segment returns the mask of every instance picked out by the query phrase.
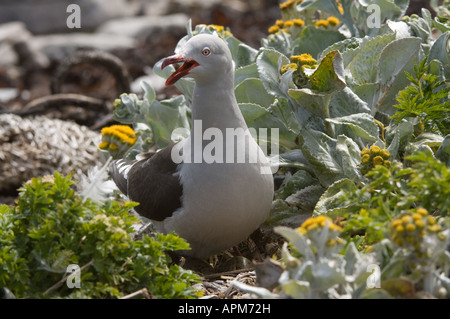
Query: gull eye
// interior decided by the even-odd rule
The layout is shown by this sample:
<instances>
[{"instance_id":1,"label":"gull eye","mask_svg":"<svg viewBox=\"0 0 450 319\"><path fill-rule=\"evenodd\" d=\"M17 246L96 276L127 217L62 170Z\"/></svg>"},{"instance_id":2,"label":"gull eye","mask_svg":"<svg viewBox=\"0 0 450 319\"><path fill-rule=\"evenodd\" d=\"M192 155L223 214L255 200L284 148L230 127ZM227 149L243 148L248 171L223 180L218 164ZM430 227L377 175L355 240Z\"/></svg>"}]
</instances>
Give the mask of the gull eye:
<instances>
[{"instance_id":1,"label":"gull eye","mask_svg":"<svg viewBox=\"0 0 450 319\"><path fill-rule=\"evenodd\" d=\"M211 50L207 47L206 47L201 51L202 55L207 56L209 56L211 54Z\"/></svg>"}]
</instances>

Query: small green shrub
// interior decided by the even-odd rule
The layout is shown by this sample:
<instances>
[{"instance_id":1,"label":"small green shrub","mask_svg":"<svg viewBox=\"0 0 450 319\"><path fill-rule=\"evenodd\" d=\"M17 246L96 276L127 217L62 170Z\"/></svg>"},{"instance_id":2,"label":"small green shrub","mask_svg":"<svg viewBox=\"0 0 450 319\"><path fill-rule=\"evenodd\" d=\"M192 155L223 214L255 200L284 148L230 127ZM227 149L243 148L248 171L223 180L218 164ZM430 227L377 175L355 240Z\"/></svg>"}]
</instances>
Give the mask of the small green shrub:
<instances>
[{"instance_id":1,"label":"small green shrub","mask_svg":"<svg viewBox=\"0 0 450 319\"><path fill-rule=\"evenodd\" d=\"M73 183L69 177L64 177L56 172L53 178L35 178L22 186L16 206L0 205L0 288L4 291L8 291L18 298L111 298L120 297L144 288L154 297L163 298L194 298L199 295L191 285L198 281L199 277L175 265L170 265L171 259L166 252L190 248L187 243L174 234L165 235L145 236L140 240L134 240L131 235L134 231L132 226L139 220L129 213L136 203L107 200L103 204L81 197L72 187ZM66 269L72 263L81 266L80 288L69 288L65 281Z\"/></svg>"}]
</instances>

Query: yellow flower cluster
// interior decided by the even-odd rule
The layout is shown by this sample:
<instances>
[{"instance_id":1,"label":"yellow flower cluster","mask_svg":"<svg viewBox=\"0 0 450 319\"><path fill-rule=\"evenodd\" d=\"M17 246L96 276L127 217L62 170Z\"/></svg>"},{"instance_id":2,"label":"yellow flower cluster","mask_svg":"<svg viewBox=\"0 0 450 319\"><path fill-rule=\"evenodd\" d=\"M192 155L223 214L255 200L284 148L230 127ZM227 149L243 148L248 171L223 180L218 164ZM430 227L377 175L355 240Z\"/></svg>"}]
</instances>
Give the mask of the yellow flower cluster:
<instances>
[{"instance_id":1,"label":"yellow flower cluster","mask_svg":"<svg viewBox=\"0 0 450 319\"><path fill-rule=\"evenodd\" d=\"M285 20L278 19L280 20L276 20L275 24L271 26L268 30L269 33L272 34L276 33L282 30L285 32L288 32L287 28L298 27L302 27L306 24L305 23L302 19L296 19L284 21Z\"/></svg>"},{"instance_id":2,"label":"yellow flower cluster","mask_svg":"<svg viewBox=\"0 0 450 319\"><path fill-rule=\"evenodd\" d=\"M98 147L103 150L108 150L115 151L119 148L118 143L122 144L126 144L130 146L135 144L137 139L134 130L130 127L126 125L111 125L113 126L106 127L101 130L102 140Z\"/></svg>"},{"instance_id":3,"label":"yellow flower cluster","mask_svg":"<svg viewBox=\"0 0 450 319\"><path fill-rule=\"evenodd\" d=\"M304 234L315 229L324 228L328 223L328 228L331 230L335 230L339 232L343 229L339 226L333 223L332 219L330 217L324 216L320 215L322 216L308 218L307 220L303 222L301 226L296 229L300 233Z\"/></svg>"},{"instance_id":4,"label":"yellow flower cluster","mask_svg":"<svg viewBox=\"0 0 450 319\"><path fill-rule=\"evenodd\" d=\"M337 26L340 22L341 21L337 18L333 16L329 16L327 20L320 19L315 22L315 27L317 28L322 27L326 28L329 26Z\"/></svg>"},{"instance_id":5,"label":"yellow flower cluster","mask_svg":"<svg viewBox=\"0 0 450 319\"><path fill-rule=\"evenodd\" d=\"M289 0L280 4L279 6L282 11L290 9L292 9L294 6L295 5L300 3L304 1L302 0Z\"/></svg>"},{"instance_id":6,"label":"yellow flower cluster","mask_svg":"<svg viewBox=\"0 0 450 319\"><path fill-rule=\"evenodd\" d=\"M299 66L300 67L304 70L304 68L312 69L317 68L317 61L309 54L304 54L292 56L290 57L290 61L291 63L287 65L283 65L280 70L280 73L283 74L289 70L298 70Z\"/></svg>"},{"instance_id":7,"label":"yellow flower cluster","mask_svg":"<svg viewBox=\"0 0 450 319\"><path fill-rule=\"evenodd\" d=\"M220 25L211 24L207 26L214 29L220 34L218 35L222 35L233 36L233 34L227 29L224 26Z\"/></svg>"},{"instance_id":8,"label":"yellow flower cluster","mask_svg":"<svg viewBox=\"0 0 450 319\"><path fill-rule=\"evenodd\" d=\"M303 222L301 226L296 229L296 231L303 235L310 235L317 230L320 230L327 226L329 230L333 233L328 239L325 246L330 247L334 246L337 244L344 244L344 241L336 235L342 231L341 227L333 223L332 219L326 216L319 216L317 217L312 217Z\"/></svg>"},{"instance_id":9,"label":"yellow flower cluster","mask_svg":"<svg viewBox=\"0 0 450 319\"><path fill-rule=\"evenodd\" d=\"M374 145L369 148L364 148L361 152L361 170L363 174L365 174L370 171L374 167L380 165L390 168L392 163L389 160L390 156L390 152L385 149L381 149L379 146Z\"/></svg>"},{"instance_id":10,"label":"yellow flower cluster","mask_svg":"<svg viewBox=\"0 0 450 319\"><path fill-rule=\"evenodd\" d=\"M416 250L420 250L420 246L425 235L437 235L440 240L444 240L445 236L442 232L442 227L438 224L433 216L429 215L427 210L423 208L419 208L414 212L407 212L400 215L391 222L389 226L389 233L392 241L399 246L407 248L413 248Z\"/></svg>"},{"instance_id":11,"label":"yellow flower cluster","mask_svg":"<svg viewBox=\"0 0 450 319\"><path fill-rule=\"evenodd\" d=\"M298 65L295 63L289 63L291 64L283 65L281 68L280 73L283 74L290 70L296 70L298 69Z\"/></svg>"}]
</instances>

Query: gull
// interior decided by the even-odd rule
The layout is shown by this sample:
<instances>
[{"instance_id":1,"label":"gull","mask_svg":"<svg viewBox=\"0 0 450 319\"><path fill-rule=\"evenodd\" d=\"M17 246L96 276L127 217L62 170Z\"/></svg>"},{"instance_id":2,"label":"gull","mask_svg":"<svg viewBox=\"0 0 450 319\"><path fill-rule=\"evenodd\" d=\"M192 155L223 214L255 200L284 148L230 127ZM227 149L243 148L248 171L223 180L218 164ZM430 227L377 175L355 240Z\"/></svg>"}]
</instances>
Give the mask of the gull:
<instances>
[{"instance_id":1,"label":"gull","mask_svg":"<svg viewBox=\"0 0 450 319\"><path fill-rule=\"evenodd\" d=\"M234 66L230 51L224 40L213 34L198 34L188 40L177 54L163 59L162 70L169 65L184 63L166 80L166 85L172 85L185 76L192 78L195 82L192 100L192 122L189 137L160 150L150 157L136 161L116 160L110 164L110 175L122 193L139 204L135 209L137 213L151 220L157 231L165 234L174 232L189 243L191 249L181 252L186 257L205 258L217 254L242 242L265 221L270 212L274 191L273 179L269 161L250 133L239 107L234 92Z\"/></svg>"}]
</instances>

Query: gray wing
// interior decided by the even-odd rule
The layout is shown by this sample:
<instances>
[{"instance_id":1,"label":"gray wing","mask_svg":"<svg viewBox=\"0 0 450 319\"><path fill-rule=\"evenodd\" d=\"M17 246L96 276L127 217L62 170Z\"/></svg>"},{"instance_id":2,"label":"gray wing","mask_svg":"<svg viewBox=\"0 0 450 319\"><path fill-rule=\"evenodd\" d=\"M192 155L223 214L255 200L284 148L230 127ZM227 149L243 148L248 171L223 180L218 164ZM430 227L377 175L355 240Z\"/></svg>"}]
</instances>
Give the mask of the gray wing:
<instances>
[{"instance_id":1,"label":"gray wing","mask_svg":"<svg viewBox=\"0 0 450 319\"><path fill-rule=\"evenodd\" d=\"M171 151L175 143L156 153L148 159L144 159L136 162L121 160L112 162L110 166L110 175L120 190L132 200L140 204L134 209L141 215L152 220L161 221L168 217L172 216L173 212L181 207L181 199L183 191L177 171L179 164L173 162L171 156Z\"/></svg>"}]
</instances>

